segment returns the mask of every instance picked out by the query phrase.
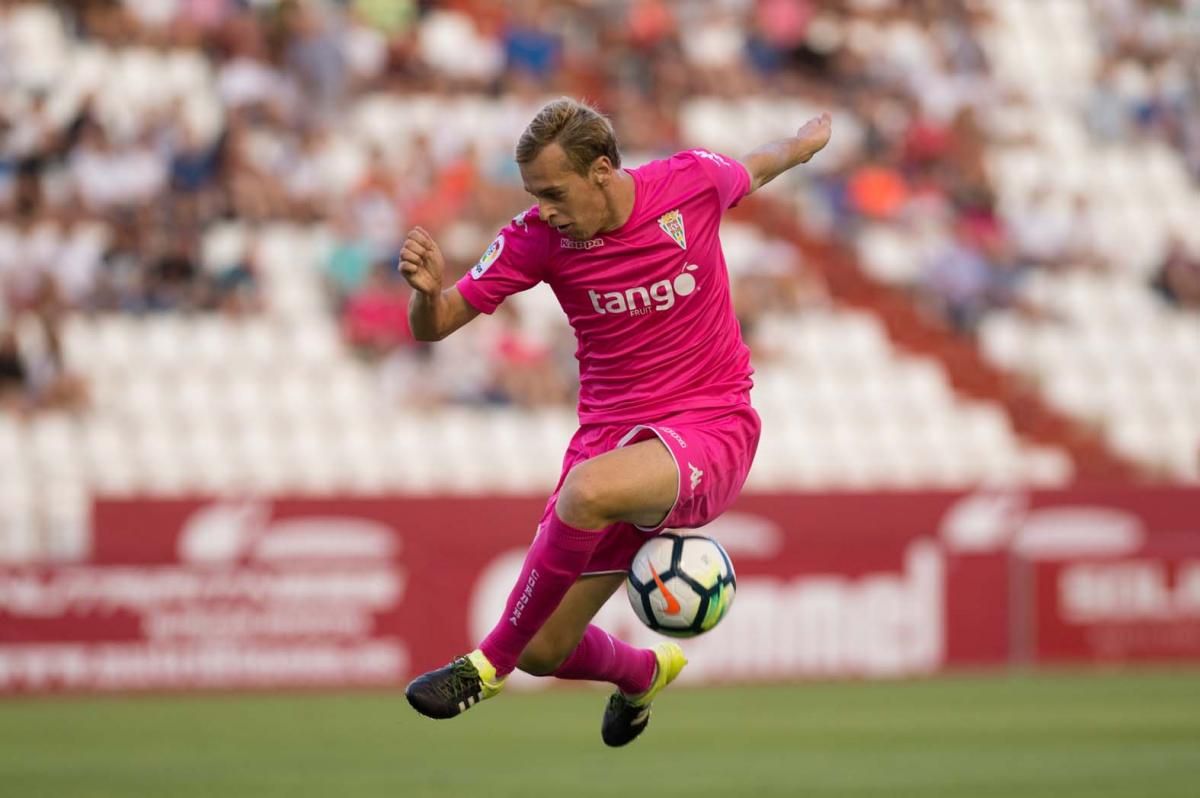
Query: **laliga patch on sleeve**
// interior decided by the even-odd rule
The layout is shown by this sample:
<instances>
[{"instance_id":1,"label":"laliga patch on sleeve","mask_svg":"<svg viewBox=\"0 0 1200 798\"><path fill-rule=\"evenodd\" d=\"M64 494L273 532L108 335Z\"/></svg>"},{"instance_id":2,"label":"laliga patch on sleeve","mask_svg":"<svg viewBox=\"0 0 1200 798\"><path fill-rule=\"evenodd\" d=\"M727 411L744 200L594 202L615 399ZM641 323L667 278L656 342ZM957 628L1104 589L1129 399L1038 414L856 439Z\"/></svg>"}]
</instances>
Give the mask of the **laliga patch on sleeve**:
<instances>
[{"instance_id":1,"label":"laliga patch on sleeve","mask_svg":"<svg viewBox=\"0 0 1200 798\"><path fill-rule=\"evenodd\" d=\"M502 252L504 247L504 236L501 234L494 240L476 264L471 270L472 279L479 279L498 259Z\"/></svg>"},{"instance_id":2,"label":"laliga patch on sleeve","mask_svg":"<svg viewBox=\"0 0 1200 798\"><path fill-rule=\"evenodd\" d=\"M691 152L698 157L706 159L718 165L729 168L730 162L723 157L710 151L702 149L693 149Z\"/></svg>"}]
</instances>

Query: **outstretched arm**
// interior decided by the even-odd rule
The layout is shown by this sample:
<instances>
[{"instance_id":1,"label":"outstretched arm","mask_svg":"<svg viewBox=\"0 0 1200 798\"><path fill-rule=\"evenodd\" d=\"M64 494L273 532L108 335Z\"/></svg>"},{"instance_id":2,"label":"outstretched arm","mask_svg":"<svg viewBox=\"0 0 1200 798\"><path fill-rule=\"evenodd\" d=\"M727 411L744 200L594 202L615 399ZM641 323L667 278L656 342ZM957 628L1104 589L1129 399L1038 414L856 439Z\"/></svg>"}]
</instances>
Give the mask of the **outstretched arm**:
<instances>
[{"instance_id":1,"label":"outstretched arm","mask_svg":"<svg viewBox=\"0 0 1200 798\"><path fill-rule=\"evenodd\" d=\"M408 233L399 261L399 269L406 280L414 290L409 305L409 324L415 339L425 341L441 340L476 317L480 313L466 301L454 285L444 291L442 285L444 262L439 246L423 228L416 227Z\"/></svg>"},{"instance_id":2,"label":"outstretched arm","mask_svg":"<svg viewBox=\"0 0 1200 798\"><path fill-rule=\"evenodd\" d=\"M794 137L771 142L756 149L741 159L751 178L750 194L785 171L810 159L828 143L831 133L831 116L826 112L802 125Z\"/></svg>"}]
</instances>

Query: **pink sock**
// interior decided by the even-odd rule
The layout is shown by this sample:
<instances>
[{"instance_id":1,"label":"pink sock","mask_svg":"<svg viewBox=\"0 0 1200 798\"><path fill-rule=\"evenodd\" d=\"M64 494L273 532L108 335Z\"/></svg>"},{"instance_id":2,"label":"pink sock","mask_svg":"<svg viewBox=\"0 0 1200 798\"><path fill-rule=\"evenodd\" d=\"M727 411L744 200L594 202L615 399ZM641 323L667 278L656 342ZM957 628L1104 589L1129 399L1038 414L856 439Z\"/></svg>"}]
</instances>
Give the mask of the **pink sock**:
<instances>
[{"instance_id":1,"label":"pink sock","mask_svg":"<svg viewBox=\"0 0 1200 798\"><path fill-rule=\"evenodd\" d=\"M552 512L548 521L544 523L528 552L519 578L507 601L503 616L479 646L500 675L504 676L515 668L521 652L557 607L573 583L577 580L602 537L603 531L579 530L564 523Z\"/></svg>"},{"instance_id":2,"label":"pink sock","mask_svg":"<svg viewBox=\"0 0 1200 798\"><path fill-rule=\"evenodd\" d=\"M614 637L595 625L589 625L579 645L553 674L557 678L573 680L585 680L611 682L627 695L636 695L649 689L656 667L656 657L652 650L635 648Z\"/></svg>"}]
</instances>

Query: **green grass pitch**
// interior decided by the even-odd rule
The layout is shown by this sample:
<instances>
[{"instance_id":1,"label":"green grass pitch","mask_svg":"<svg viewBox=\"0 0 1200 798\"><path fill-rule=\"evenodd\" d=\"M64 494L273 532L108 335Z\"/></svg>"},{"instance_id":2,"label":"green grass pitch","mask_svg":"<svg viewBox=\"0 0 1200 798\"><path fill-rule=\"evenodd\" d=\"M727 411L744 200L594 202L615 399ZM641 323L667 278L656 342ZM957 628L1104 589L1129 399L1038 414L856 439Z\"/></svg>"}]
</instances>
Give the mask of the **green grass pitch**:
<instances>
[{"instance_id":1,"label":"green grass pitch","mask_svg":"<svg viewBox=\"0 0 1200 798\"><path fill-rule=\"evenodd\" d=\"M607 750L598 737L605 692L587 689L505 695L451 721L430 721L413 714L400 692L255 696L65 698L0 702L0 793L17 798L102 796L172 798L307 798L427 798L584 797L595 796L766 798L771 796L1037 798L1194 798L1200 794L1200 670L1138 673L971 677L896 683L848 683L668 690L659 700L648 732L626 750Z\"/></svg>"}]
</instances>

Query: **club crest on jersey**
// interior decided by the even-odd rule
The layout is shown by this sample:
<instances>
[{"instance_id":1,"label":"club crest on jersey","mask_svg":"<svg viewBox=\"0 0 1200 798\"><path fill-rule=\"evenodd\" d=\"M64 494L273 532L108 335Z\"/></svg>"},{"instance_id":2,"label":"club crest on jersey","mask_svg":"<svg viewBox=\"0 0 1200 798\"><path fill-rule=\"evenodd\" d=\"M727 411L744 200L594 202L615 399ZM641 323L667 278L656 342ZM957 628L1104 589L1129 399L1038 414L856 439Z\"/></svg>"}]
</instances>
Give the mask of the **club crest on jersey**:
<instances>
[{"instance_id":1,"label":"club crest on jersey","mask_svg":"<svg viewBox=\"0 0 1200 798\"><path fill-rule=\"evenodd\" d=\"M497 236L479 260L471 270L472 279L478 279L499 259L504 247L504 237L502 234Z\"/></svg>"},{"instance_id":2,"label":"club crest on jersey","mask_svg":"<svg viewBox=\"0 0 1200 798\"><path fill-rule=\"evenodd\" d=\"M658 218L658 222L661 229L666 233L683 249L687 249L683 217L680 210L675 209Z\"/></svg>"}]
</instances>

